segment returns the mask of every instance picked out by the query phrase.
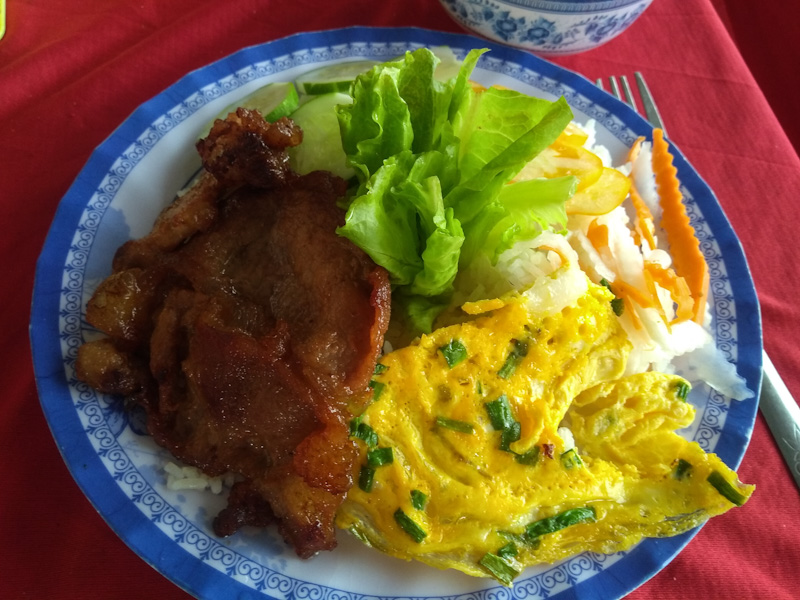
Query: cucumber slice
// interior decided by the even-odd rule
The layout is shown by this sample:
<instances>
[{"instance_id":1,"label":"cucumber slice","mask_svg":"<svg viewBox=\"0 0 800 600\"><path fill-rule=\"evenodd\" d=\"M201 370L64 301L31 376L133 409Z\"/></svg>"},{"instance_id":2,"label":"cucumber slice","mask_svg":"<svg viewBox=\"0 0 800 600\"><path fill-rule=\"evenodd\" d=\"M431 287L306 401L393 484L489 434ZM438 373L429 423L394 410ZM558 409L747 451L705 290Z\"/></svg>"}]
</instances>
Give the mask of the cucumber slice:
<instances>
[{"instance_id":1,"label":"cucumber slice","mask_svg":"<svg viewBox=\"0 0 800 600\"><path fill-rule=\"evenodd\" d=\"M359 60L328 65L299 76L296 80L297 87L301 94L318 95L338 92L349 93L350 86L357 76L365 72L380 63L369 60ZM461 63L451 48L446 46L431 47L431 51L441 60L435 71L435 78L440 81L446 81L457 75L460 69Z\"/></svg>"},{"instance_id":2,"label":"cucumber slice","mask_svg":"<svg viewBox=\"0 0 800 600\"><path fill-rule=\"evenodd\" d=\"M306 174L316 170L327 170L347 180L355 175L355 171L346 164L346 156L342 146L338 119L335 106L352 103L352 98L347 94L338 92L316 96L301 106L289 116L303 131L303 142L298 146L289 148L290 165L298 174Z\"/></svg>"},{"instance_id":3,"label":"cucumber slice","mask_svg":"<svg viewBox=\"0 0 800 600\"><path fill-rule=\"evenodd\" d=\"M350 86L357 76L380 63L368 60L361 60L352 62L346 62L329 65L313 70L298 77L295 82L300 92L309 95L319 95L340 92L349 93Z\"/></svg>"},{"instance_id":4,"label":"cucumber slice","mask_svg":"<svg viewBox=\"0 0 800 600\"><path fill-rule=\"evenodd\" d=\"M239 107L259 110L267 121L273 122L294 112L299 107L299 97L295 85L290 82L273 82L259 88L250 94L239 100L230 104L217 114L206 127L200 137L206 137L216 119L224 119L229 113L234 111Z\"/></svg>"},{"instance_id":5,"label":"cucumber slice","mask_svg":"<svg viewBox=\"0 0 800 600\"><path fill-rule=\"evenodd\" d=\"M299 97L295 85L291 82L275 82L262 87L238 102L236 105L251 109L258 109L267 121L274 122L282 117L287 116L296 110L299 104Z\"/></svg>"}]
</instances>

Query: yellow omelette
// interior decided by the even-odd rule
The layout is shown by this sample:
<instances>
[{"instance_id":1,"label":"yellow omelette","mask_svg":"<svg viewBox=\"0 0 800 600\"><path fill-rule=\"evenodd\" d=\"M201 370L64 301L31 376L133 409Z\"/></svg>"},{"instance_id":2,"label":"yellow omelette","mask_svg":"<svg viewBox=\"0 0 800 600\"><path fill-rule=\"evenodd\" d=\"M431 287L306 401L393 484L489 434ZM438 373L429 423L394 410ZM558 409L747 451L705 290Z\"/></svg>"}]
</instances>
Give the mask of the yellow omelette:
<instances>
[{"instance_id":1,"label":"yellow omelette","mask_svg":"<svg viewBox=\"0 0 800 600\"><path fill-rule=\"evenodd\" d=\"M650 372L623 378L630 345L611 308L612 294L604 287L589 283L587 293L558 313L538 316L517 296L475 303L464 308L476 315L471 320L437 330L382 358L374 378L375 400L350 426L362 452L359 479L338 514L337 523L367 544L396 557L496 579L507 585L528 565L555 561L586 550L606 553L625 549L646 537L679 534L747 500L753 487L740 485L734 473L717 458L674 432L692 422L695 410L685 399L689 384L679 376Z\"/></svg>"}]
</instances>

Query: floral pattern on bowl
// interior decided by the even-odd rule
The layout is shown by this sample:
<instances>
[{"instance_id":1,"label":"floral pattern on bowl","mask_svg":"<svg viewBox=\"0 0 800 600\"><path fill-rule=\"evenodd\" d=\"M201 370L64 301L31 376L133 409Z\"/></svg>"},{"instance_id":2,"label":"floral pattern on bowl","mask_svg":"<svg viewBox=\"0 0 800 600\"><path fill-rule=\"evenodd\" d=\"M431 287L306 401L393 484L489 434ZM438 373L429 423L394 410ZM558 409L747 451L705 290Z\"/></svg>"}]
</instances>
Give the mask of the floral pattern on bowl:
<instances>
[{"instance_id":1,"label":"floral pattern on bowl","mask_svg":"<svg viewBox=\"0 0 800 600\"><path fill-rule=\"evenodd\" d=\"M644 11L653 0L615 0L597 1L565 0L561 1L543 0L439 0L456 21L465 28L492 40L527 49L539 54L548 55L571 54L589 50L607 42L627 29Z\"/></svg>"}]
</instances>

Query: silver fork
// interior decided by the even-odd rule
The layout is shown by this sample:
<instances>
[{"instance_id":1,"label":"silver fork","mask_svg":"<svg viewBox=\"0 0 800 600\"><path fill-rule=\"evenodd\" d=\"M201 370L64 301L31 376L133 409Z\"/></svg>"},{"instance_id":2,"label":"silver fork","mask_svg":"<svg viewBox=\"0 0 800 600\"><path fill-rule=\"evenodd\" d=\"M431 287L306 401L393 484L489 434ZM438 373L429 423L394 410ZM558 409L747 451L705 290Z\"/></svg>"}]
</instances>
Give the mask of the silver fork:
<instances>
[{"instance_id":1,"label":"silver fork","mask_svg":"<svg viewBox=\"0 0 800 600\"><path fill-rule=\"evenodd\" d=\"M642 103L645 116L652 126L661 129L666 137L667 133L659 112L642 74L637 71L634 74ZM639 110L630 86L627 76L623 75L618 77L612 76L609 77L611 92L615 97L625 102L638 112ZM596 85L602 89L604 88L602 79L596 79Z\"/></svg>"},{"instance_id":2,"label":"silver fork","mask_svg":"<svg viewBox=\"0 0 800 600\"><path fill-rule=\"evenodd\" d=\"M796 483L800 488L800 409L773 364L766 351L762 351L762 386L759 402L759 407ZM641 73L636 71L634 74L645 117L653 126L661 129L667 135L660 115L651 93ZM627 77L623 75L618 78L614 76L608 77L612 95L625 102L638 112L639 110ZM595 81L598 87L604 89L602 78Z\"/></svg>"}]
</instances>

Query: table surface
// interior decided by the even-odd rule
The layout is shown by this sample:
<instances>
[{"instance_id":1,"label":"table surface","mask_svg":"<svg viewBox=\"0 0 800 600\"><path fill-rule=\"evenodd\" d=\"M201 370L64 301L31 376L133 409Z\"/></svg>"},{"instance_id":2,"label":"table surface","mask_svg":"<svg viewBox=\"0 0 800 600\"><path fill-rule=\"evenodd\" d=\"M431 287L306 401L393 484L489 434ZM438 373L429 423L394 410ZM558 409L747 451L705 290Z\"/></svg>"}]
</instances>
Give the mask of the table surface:
<instances>
[{"instance_id":1,"label":"table surface","mask_svg":"<svg viewBox=\"0 0 800 600\"><path fill-rule=\"evenodd\" d=\"M0 47L0 221L4 226L0 250L5 257L5 284L0 290L4 393L0 405L0 482L0 598L187 598L183 592L137 557L108 527L75 485L52 439L38 401L30 357L28 326L35 263L57 205L91 153L135 108L189 72L244 47L299 32L356 25L415 26L446 31L462 31L433 0L340 1L296 0L290 3L247 0L189 0L124 2L119 0L8 0L8 29ZM597 50L552 60L590 78L643 71L659 103L671 137L715 192L745 248L761 304L765 346L795 397L800 397L797 332L800 315L800 278L794 273L796 233L800 228L796 199L800 183L800 159L729 33L730 13L722 20L713 7L724 7L726 0L657 0L625 34ZM668 567L628 596L632 598L796 598L800 583L800 496L760 415L739 472L741 480L758 486L752 499L743 507L709 522ZM786 29L799 20L800 9L787 7ZM798 97L797 81L782 90L788 97Z\"/></svg>"}]
</instances>

